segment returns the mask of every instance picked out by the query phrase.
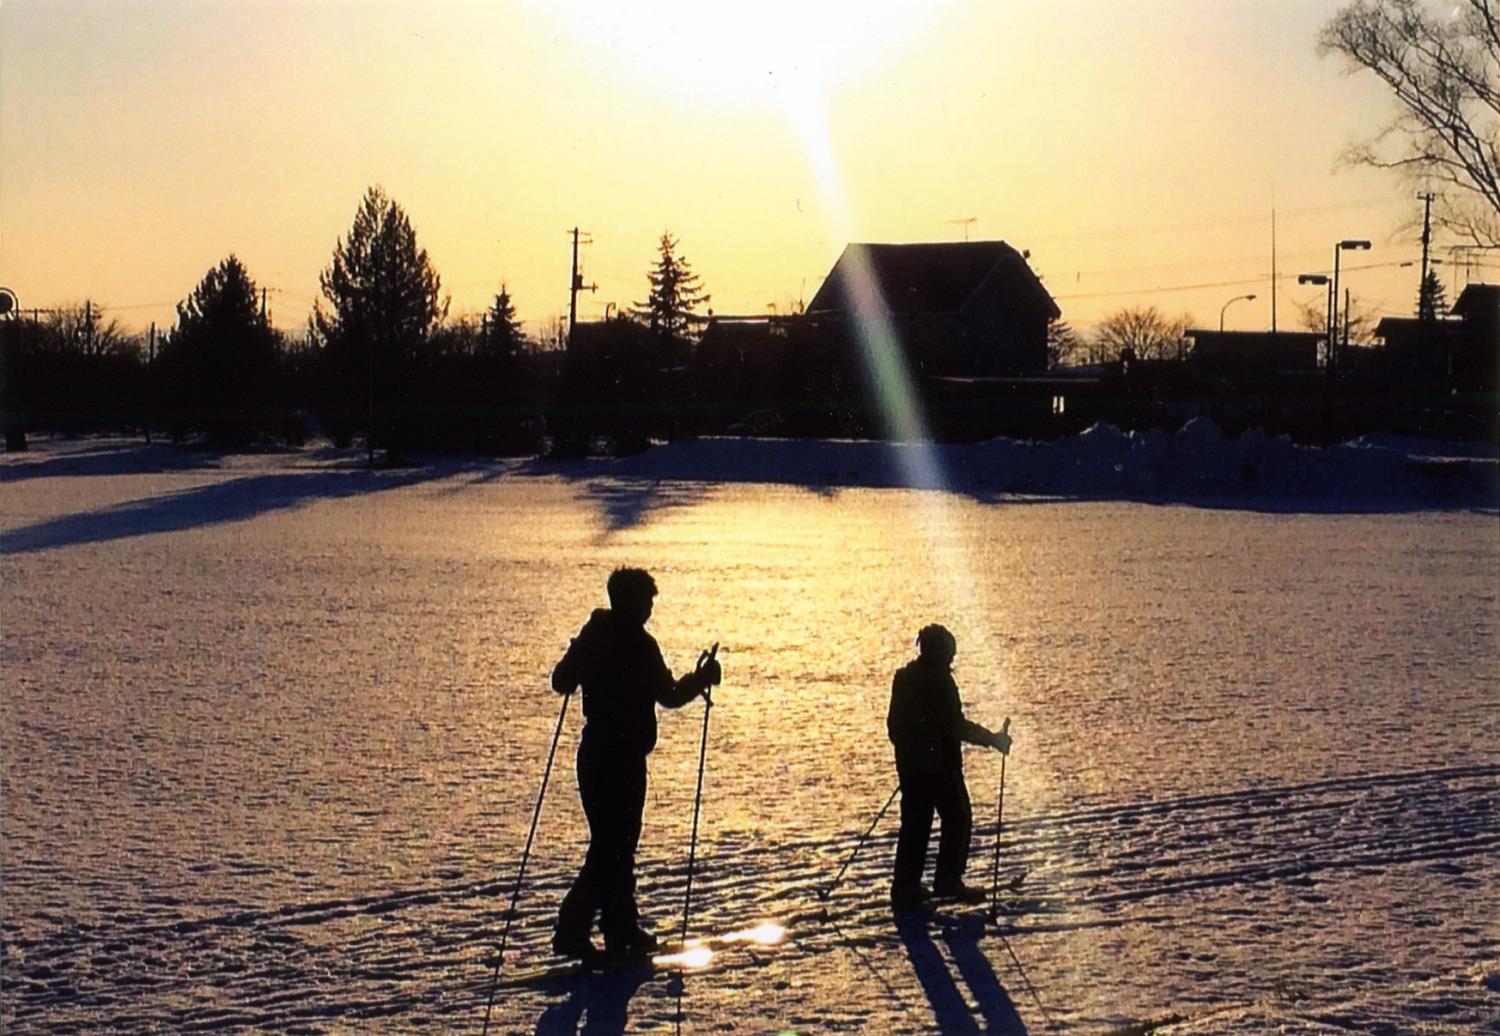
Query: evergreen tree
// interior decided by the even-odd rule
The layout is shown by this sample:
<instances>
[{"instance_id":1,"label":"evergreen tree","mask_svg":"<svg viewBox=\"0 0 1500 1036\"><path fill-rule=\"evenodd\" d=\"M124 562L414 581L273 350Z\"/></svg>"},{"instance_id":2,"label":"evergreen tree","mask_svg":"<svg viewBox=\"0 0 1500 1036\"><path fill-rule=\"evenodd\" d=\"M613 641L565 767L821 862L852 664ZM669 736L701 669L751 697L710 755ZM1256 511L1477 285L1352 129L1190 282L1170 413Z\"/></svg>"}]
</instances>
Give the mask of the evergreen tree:
<instances>
[{"instance_id":1,"label":"evergreen tree","mask_svg":"<svg viewBox=\"0 0 1500 1036\"><path fill-rule=\"evenodd\" d=\"M515 307L506 287L503 283L501 290L497 293L491 306L486 313L486 350L493 355L512 359L521 352L524 345L524 335L516 315Z\"/></svg>"},{"instance_id":2,"label":"evergreen tree","mask_svg":"<svg viewBox=\"0 0 1500 1036\"><path fill-rule=\"evenodd\" d=\"M233 253L208 272L189 296L177 306L177 326L163 344L161 366L165 404L175 429L206 432L211 441L222 444L244 443L271 423L277 381L278 337L262 311L257 288L241 261Z\"/></svg>"},{"instance_id":3,"label":"evergreen tree","mask_svg":"<svg viewBox=\"0 0 1500 1036\"><path fill-rule=\"evenodd\" d=\"M691 269L687 261L677 254L678 242L669 232L664 232L659 241L659 258L654 268L648 272L650 291L647 300L633 306L632 314L658 332L671 337L686 337L695 325L703 322L706 318L697 314L696 309L710 302L710 295L702 290L700 279Z\"/></svg>"},{"instance_id":4,"label":"evergreen tree","mask_svg":"<svg viewBox=\"0 0 1500 1036\"><path fill-rule=\"evenodd\" d=\"M368 189L346 238L336 242L331 262L319 278L329 309L317 302L310 322L313 334L323 348L326 364L325 418L336 441L347 441L354 428L370 424L369 434L386 448L388 460L393 460L415 426L421 402L413 396L421 381L423 352L447 311L447 300L439 298L440 280L403 210L376 185Z\"/></svg>"},{"instance_id":5,"label":"evergreen tree","mask_svg":"<svg viewBox=\"0 0 1500 1036\"><path fill-rule=\"evenodd\" d=\"M1435 270L1429 269L1420 285L1417 309L1417 313L1420 319L1427 320L1439 319L1447 315L1448 306L1444 287Z\"/></svg>"}]
</instances>

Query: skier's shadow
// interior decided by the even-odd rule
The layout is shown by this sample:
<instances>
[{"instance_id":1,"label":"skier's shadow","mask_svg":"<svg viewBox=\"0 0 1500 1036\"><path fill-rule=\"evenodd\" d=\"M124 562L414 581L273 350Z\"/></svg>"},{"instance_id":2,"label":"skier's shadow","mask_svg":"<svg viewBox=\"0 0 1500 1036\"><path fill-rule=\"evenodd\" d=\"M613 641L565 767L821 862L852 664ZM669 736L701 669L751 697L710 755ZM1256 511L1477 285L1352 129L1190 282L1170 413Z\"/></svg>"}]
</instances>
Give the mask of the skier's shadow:
<instances>
[{"instance_id":1,"label":"skier's shadow","mask_svg":"<svg viewBox=\"0 0 1500 1036\"><path fill-rule=\"evenodd\" d=\"M977 1004L983 1023L983 1029L958 987L948 965L929 933L925 918L898 919L897 927L918 979L932 1008L937 1025L942 1033L986 1033L1007 1036L1026 1036L1028 1031L978 943L984 929L983 922L970 923L958 922L944 927L943 938L959 974Z\"/></svg>"},{"instance_id":2,"label":"skier's shadow","mask_svg":"<svg viewBox=\"0 0 1500 1036\"><path fill-rule=\"evenodd\" d=\"M627 1031L627 1011L630 1001L642 985L653 976L650 968L640 967L578 976L571 980L568 1000L547 1008L538 1021L535 1031L536 1036L620 1036Z\"/></svg>"}]
</instances>

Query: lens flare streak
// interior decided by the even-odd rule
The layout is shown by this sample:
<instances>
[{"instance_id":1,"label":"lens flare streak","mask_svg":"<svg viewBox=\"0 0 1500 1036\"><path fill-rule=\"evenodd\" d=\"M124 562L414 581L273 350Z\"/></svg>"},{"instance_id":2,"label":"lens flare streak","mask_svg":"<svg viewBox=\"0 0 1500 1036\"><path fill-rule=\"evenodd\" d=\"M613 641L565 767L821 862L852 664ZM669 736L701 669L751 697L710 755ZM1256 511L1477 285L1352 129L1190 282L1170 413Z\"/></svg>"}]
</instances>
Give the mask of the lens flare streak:
<instances>
[{"instance_id":1,"label":"lens flare streak","mask_svg":"<svg viewBox=\"0 0 1500 1036\"><path fill-rule=\"evenodd\" d=\"M946 584L947 600L957 603L983 596L982 581L975 578L975 558L983 552L965 543L962 525L954 516L948 490L952 489L910 372L899 329L864 250L850 246L840 266L851 331L855 337L872 398L876 401L883 430L906 486L931 492L915 493L916 531L926 542L925 554ZM811 171L817 181L834 239L852 243L854 227L849 201L843 186L823 100L811 82L801 82L796 104L789 104L785 114L799 136ZM987 602L979 601L980 612L990 618L968 633L974 638L971 655L998 672L1000 661L994 630L996 613Z\"/></svg>"}]
</instances>

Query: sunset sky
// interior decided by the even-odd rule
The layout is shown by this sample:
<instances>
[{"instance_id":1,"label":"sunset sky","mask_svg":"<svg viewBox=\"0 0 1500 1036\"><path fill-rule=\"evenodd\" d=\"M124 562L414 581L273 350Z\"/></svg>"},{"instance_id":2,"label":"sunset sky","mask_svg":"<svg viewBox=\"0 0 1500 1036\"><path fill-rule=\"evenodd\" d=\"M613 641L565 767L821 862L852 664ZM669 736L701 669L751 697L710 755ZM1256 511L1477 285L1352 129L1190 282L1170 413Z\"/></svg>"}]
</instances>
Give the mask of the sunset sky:
<instances>
[{"instance_id":1,"label":"sunset sky","mask_svg":"<svg viewBox=\"0 0 1500 1036\"><path fill-rule=\"evenodd\" d=\"M1419 247L1405 224L1421 213L1412 189L1388 176L1337 164L1345 145L1376 130L1392 111L1379 83L1315 52L1316 32L1340 6L1338 0L1015 0L946 3L763 1L719 6L682 0L637 4L576 0L541 3L8 0L0 9L0 279L28 308L94 300L131 328L171 324L174 308L211 266L233 251L269 291L276 325L300 329L318 292L317 278L368 185L379 183L409 214L459 314L481 310L503 280L530 326L566 313L571 226L589 233L582 272L599 290L579 297L583 319L643 300L658 236L670 228L722 313L761 314L811 297L846 242L1002 239L1026 250L1070 322L1082 329L1121 305L1151 304L1213 326L1225 301L1254 291L1227 311L1230 328L1270 326L1271 207L1278 209L1279 325L1295 325L1294 301L1322 301L1321 289L1296 287L1295 274L1326 270L1339 237L1371 238L1375 249L1349 258L1351 291L1385 313L1412 309ZM1443 267L1450 296L1479 270Z\"/></svg>"}]
</instances>

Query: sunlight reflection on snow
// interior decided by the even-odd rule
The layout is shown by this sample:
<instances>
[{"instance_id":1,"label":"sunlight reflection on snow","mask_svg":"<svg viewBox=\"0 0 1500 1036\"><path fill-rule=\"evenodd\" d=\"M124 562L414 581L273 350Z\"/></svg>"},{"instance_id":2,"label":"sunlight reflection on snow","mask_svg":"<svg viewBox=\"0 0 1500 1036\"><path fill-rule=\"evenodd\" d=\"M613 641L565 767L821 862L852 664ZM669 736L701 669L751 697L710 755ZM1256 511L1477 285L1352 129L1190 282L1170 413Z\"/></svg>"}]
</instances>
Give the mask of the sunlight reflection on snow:
<instances>
[{"instance_id":1,"label":"sunlight reflection on snow","mask_svg":"<svg viewBox=\"0 0 1500 1036\"><path fill-rule=\"evenodd\" d=\"M751 928L730 933L722 937L725 943L748 942L767 946L779 944L785 938L785 927L769 922Z\"/></svg>"},{"instance_id":2,"label":"sunlight reflection on snow","mask_svg":"<svg viewBox=\"0 0 1500 1036\"><path fill-rule=\"evenodd\" d=\"M710 948L699 943L690 943L687 948L678 953L661 955L654 958L656 965L671 965L676 964L688 969L696 969L705 967L712 961L714 954Z\"/></svg>"}]
</instances>

